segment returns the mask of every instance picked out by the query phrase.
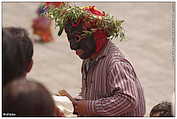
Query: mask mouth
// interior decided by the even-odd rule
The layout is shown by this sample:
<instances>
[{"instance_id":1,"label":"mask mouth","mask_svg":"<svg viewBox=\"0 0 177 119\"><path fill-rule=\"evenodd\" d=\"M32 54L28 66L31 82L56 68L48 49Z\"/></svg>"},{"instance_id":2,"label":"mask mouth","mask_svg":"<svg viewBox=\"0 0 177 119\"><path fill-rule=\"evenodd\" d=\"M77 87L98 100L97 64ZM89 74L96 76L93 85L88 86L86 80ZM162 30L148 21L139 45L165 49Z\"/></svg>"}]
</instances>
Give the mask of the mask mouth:
<instances>
[{"instance_id":1,"label":"mask mouth","mask_svg":"<svg viewBox=\"0 0 177 119\"><path fill-rule=\"evenodd\" d=\"M84 50L80 49L76 49L78 50L75 50L77 55L80 56L82 56L84 54Z\"/></svg>"}]
</instances>

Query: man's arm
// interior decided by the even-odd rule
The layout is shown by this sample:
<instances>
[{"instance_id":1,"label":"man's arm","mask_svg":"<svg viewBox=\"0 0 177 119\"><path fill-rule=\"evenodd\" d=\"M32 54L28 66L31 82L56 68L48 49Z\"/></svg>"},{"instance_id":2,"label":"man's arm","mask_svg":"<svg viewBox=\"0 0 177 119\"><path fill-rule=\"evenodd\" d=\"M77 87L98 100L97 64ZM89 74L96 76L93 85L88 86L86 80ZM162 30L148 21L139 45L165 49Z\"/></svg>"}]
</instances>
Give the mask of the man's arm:
<instances>
[{"instance_id":1,"label":"man's arm","mask_svg":"<svg viewBox=\"0 0 177 119\"><path fill-rule=\"evenodd\" d=\"M89 115L98 116L96 115L103 116L119 116L131 111L132 110L135 108L138 101L137 94L137 88L134 80L136 80L135 77L133 69L130 65L130 64L123 62L117 62L113 64L107 78L108 78L108 84L112 91L112 96L103 98L96 100L85 100L84 104L85 103L87 110L84 112L82 108L83 113L86 113L88 114L82 114L85 115ZM80 105L83 103L78 104Z\"/></svg>"}]
</instances>

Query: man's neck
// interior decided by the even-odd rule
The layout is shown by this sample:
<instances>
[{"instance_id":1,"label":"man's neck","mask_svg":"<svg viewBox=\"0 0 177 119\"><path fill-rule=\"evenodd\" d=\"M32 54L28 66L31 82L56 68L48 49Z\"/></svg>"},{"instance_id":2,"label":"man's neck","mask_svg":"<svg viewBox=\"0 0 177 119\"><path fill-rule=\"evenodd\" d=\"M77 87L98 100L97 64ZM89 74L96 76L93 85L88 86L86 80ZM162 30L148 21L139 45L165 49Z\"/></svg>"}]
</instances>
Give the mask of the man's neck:
<instances>
[{"instance_id":1,"label":"man's neck","mask_svg":"<svg viewBox=\"0 0 177 119\"><path fill-rule=\"evenodd\" d=\"M93 60L97 58L97 56L101 53L99 52L95 53L89 58L89 59Z\"/></svg>"}]
</instances>

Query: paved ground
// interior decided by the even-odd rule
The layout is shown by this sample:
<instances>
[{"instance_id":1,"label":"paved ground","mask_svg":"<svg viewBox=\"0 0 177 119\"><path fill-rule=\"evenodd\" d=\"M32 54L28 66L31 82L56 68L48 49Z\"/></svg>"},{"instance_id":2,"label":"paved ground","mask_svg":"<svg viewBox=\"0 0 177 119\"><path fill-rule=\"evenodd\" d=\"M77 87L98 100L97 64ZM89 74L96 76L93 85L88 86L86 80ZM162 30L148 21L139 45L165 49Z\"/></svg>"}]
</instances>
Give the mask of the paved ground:
<instances>
[{"instance_id":1,"label":"paved ground","mask_svg":"<svg viewBox=\"0 0 177 119\"><path fill-rule=\"evenodd\" d=\"M146 101L147 110L146 115L148 115L152 106L164 100L170 100L174 92L175 88L174 66L173 57L173 53L174 42L172 34L172 3L112 3L107 2L105 3L85 3L76 3L79 5L96 5L100 9L104 10L119 18L125 20L125 27L127 35L128 40L123 42L113 41L116 45L120 47L124 53L128 56L132 63L141 82L144 89ZM32 70L28 76L44 84L52 93L56 93L59 89L65 89L69 91L72 95L76 95L80 88L81 84L81 76L80 72L81 60L69 49L69 45L67 42L66 36L64 33L59 39L57 36L57 29L53 27L53 34L56 39L56 41L46 44L34 43L34 65ZM32 19L36 17L35 11L39 3L2 3L2 26L18 26L26 28L29 32L31 38L34 38L31 27Z\"/></svg>"}]
</instances>

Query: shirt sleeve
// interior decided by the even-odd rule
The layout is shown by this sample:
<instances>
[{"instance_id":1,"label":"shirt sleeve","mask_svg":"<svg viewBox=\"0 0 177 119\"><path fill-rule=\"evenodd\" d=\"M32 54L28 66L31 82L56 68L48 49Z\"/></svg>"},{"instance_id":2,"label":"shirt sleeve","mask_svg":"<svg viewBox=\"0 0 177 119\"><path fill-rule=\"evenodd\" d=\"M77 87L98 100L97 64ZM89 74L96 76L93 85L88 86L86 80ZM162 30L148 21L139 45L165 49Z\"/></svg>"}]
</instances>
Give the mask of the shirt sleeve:
<instances>
[{"instance_id":1,"label":"shirt sleeve","mask_svg":"<svg viewBox=\"0 0 177 119\"><path fill-rule=\"evenodd\" d=\"M112 66L107 78L109 88L111 88L111 95L112 96L103 98L96 100L92 100L88 101L88 110L91 112L95 112L99 115L104 116L118 116L126 114L128 112L129 112L135 108L138 101L136 83L135 85L136 76L134 71L130 64L125 62L115 62Z\"/></svg>"}]
</instances>

